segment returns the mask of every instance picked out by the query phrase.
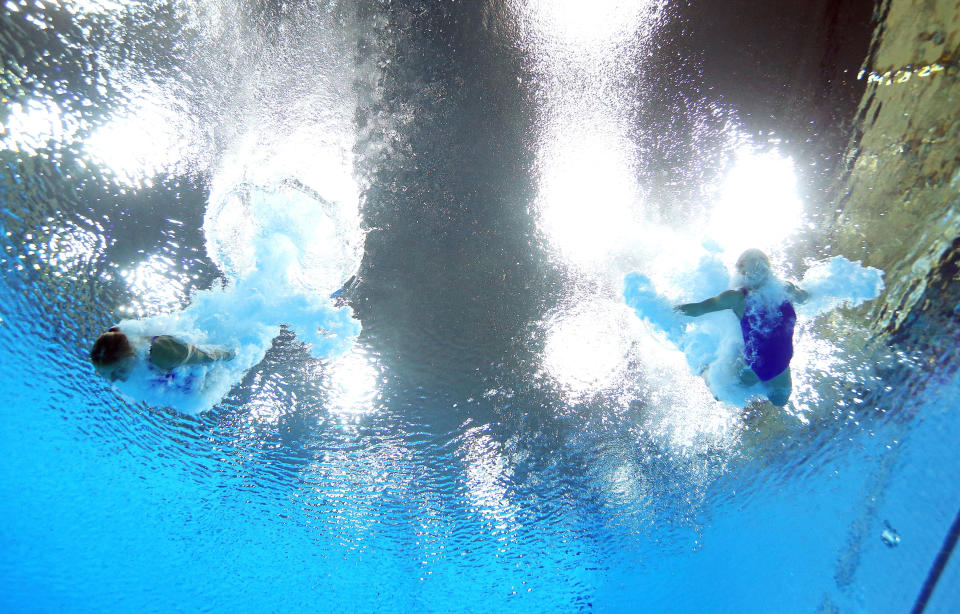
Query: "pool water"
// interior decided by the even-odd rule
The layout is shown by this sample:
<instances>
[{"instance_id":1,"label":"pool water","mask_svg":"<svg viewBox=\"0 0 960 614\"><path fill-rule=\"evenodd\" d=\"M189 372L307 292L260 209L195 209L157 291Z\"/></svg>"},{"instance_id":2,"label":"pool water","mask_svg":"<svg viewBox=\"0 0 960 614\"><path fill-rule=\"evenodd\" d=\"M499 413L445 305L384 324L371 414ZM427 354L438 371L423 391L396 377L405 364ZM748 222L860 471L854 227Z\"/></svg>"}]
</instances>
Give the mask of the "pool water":
<instances>
[{"instance_id":1,"label":"pool water","mask_svg":"<svg viewBox=\"0 0 960 614\"><path fill-rule=\"evenodd\" d=\"M0 366L3 370L0 493L0 610L14 612L85 611L772 612L904 612L913 607L960 507L957 342L956 226L955 133L883 142L899 126L873 104L913 106L918 117L952 122L938 101L957 81L949 62L895 91L882 82L904 3L788 3L775 9L743 0L722 8L686 7L659 0L628 2L94 2L10 2L0 8L4 65L0 145ZM751 245L770 253L777 276L796 281L838 255L883 274L884 293L803 315L798 322L791 403L779 410L755 395L737 403L717 399L672 339L624 302L624 279L642 274L666 301L700 300L725 288L737 254ZM97 335L117 323L238 350L218 385L190 398L160 398L98 379L87 356ZM960 605L960 561L949 559L924 611L952 612ZM943 26L917 45L950 45L958 15L934 6L923 19ZM872 184L896 186L912 185L908 209L862 196ZM738 326L720 314L707 327Z\"/></svg>"}]
</instances>

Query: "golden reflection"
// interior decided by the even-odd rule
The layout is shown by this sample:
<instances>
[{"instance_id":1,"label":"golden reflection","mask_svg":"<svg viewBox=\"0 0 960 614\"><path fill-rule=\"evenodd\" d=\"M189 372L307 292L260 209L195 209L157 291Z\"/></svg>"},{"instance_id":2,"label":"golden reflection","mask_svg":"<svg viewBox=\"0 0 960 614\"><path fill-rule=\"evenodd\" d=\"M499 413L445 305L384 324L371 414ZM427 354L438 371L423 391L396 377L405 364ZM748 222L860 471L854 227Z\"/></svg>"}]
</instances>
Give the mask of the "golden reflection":
<instances>
[{"instance_id":1,"label":"golden reflection","mask_svg":"<svg viewBox=\"0 0 960 614\"><path fill-rule=\"evenodd\" d=\"M905 83L913 76L924 78L931 76L944 70L946 66L938 61L933 63L916 67L910 65L897 69L890 69L883 72L868 71L861 70L858 76L858 79L866 78L869 83L876 83L880 85L888 85Z\"/></svg>"}]
</instances>

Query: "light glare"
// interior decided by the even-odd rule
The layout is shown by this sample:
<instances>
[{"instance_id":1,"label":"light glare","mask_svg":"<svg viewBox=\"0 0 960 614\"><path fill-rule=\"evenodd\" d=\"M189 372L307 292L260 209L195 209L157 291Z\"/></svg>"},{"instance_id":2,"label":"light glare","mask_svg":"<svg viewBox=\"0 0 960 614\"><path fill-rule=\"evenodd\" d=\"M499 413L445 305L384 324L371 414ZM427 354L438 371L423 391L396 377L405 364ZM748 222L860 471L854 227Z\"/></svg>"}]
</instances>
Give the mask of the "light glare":
<instances>
[{"instance_id":1,"label":"light glare","mask_svg":"<svg viewBox=\"0 0 960 614\"><path fill-rule=\"evenodd\" d=\"M571 44L581 48L594 48L629 35L640 27L643 13L648 11L658 3L647 0L595 0L591 3L580 0L531 0L521 5L519 12L527 17L541 34L562 43Z\"/></svg>"},{"instance_id":2,"label":"light glare","mask_svg":"<svg viewBox=\"0 0 960 614\"><path fill-rule=\"evenodd\" d=\"M803 213L803 207L797 191L797 182L792 160L775 152L757 153L742 149L737 155L735 164L726 177L722 185L719 198L710 217L709 232L714 240L730 253L739 253L750 247L771 250L781 245L801 224Z\"/></svg>"},{"instance_id":3,"label":"light glare","mask_svg":"<svg viewBox=\"0 0 960 614\"><path fill-rule=\"evenodd\" d=\"M575 310L559 312L548 321L548 335L543 362L546 372L574 396L587 394L610 388L622 379L625 370L632 340L630 315L624 306L612 301L598 298L581 304Z\"/></svg>"},{"instance_id":4,"label":"light glare","mask_svg":"<svg viewBox=\"0 0 960 614\"><path fill-rule=\"evenodd\" d=\"M335 362L330 375L331 398L328 406L331 412L343 416L357 416L369 413L374 410L374 403L379 387L378 383L379 373L373 358L356 349Z\"/></svg>"},{"instance_id":5,"label":"light glare","mask_svg":"<svg viewBox=\"0 0 960 614\"><path fill-rule=\"evenodd\" d=\"M0 149L15 151L24 151L32 155L48 145L50 141L60 141L73 132L66 126L59 107L51 101L31 100L21 103L9 103L8 114L5 122L0 125Z\"/></svg>"},{"instance_id":6,"label":"light glare","mask_svg":"<svg viewBox=\"0 0 960 614\"><path fill-rule=\"evenodd\" d=\"M150 185L151 179L162 172L170 170L184 157L187 141L179 116L176 112L148 96L144 96L142 104L128 114L119 116L97 130L88 139L84 148L94 159L112 171L118 181L131 186Z\"/></svg>"},{"instance_id":7,"label":"light glare","mask_svg":"<svg viewBox=\"0 0 960 614\"><path fill-rule=\"evenodd\" d=\"M139 317L166 312L181 307L186 293L186 282L182 277L175 274L171 275L174 264L169 258L159 255L153 255L133 268L121 271L120 275L126 282L130 291L136 298L133 305L127 308Z\"/></svg>"},{"instance_id":8,"label":"light glare","mask_svg":"<svg viewBox=\"0 0 960 614\"><path fill-rule=\"evenodd\" d=\"M585 265L599 261L618 249L630 236L633 223L632 209L638 197L638 187L627 162L627 144L609 135L596 134L589 136L580 134L557 138L548 148L544 158L540 189L541 226L550 239L574 264Z\"/></svg>"}]
</instances>

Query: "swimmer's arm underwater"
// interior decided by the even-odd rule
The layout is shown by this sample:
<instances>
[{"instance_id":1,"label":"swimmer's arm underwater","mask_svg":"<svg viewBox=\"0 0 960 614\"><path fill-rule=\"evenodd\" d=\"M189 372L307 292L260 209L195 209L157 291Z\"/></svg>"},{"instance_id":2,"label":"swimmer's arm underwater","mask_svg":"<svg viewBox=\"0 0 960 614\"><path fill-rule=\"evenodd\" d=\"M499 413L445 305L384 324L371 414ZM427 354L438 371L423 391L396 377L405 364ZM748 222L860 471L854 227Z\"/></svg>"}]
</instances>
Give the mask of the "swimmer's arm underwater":
<instances>
[{"instance_id":1,"label":"swimmer's arm underwater","mask_svg":"<svg viewBox=\"0 0 960 614\"><path fill-rule=\"evenodd\" d=\"M788 282L786 284L786 290L792 302L802 304L808 301L810 297L810 293L802 289L792 283Z\"/></svg>"},{"instance_id":2,"label":"swimmer's arm underwater","mask_svg":"<svg viewBox=\"0 0 960 614\"><path fill-rule=\"evenodd\" d=\"M700 302L677 305L674 310L684 315L696 317L713 312L728 309L734 310L739 316L743 310L744 297L741 292L734 290L728 290L712 298Z\"/></svg>"},{"instance_id":3,"label":"swimmer's arm underwater","mask_svg":"<svg viewBox=\"0 0 960 614\"><path fill-rule=\"evenodd\" d=\"M168 371L181 366L190 365L209 364L221 360L230 360L235 357L233 352L222 350L206 351L180 341L168 335L155 336L151 341L149 355L150 362L159 369Z\"/></svg>"}]
</instances>

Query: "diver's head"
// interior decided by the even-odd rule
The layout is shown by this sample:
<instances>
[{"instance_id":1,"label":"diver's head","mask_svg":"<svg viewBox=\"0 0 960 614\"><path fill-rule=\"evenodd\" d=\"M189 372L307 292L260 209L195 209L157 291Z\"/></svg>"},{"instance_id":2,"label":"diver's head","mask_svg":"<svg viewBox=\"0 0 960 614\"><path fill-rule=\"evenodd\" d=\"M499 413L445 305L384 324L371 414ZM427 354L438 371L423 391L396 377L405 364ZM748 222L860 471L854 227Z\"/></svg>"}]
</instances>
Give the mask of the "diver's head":
<instances>
[{"instance_id":1,"label":"diver's head","mask_svg":"<svg viewBox=\"0 0 960 614\"><path fill-rule=\"evenodd\" d=\"M736 269L743 286L752 289L760 287L768 280L771 274L771 265L768 257L759 249L752 248L745 251L738 259L736 265Z\"/></svg>"},{"instance_id":2,"label":"diver's head","mask_svg":"<svg viewBox=\"0 0 960 614\"><path fill-rule=\"evenodd\" d=\"M130 373L135 359L135 352L126 335L116 327L111 327L108 331L99 336L90 352L90 359L97 373L109 381L126 380Z\"/></svg>"}]
</instances>

